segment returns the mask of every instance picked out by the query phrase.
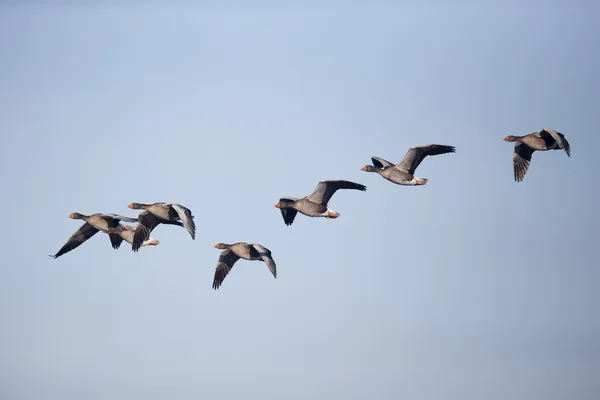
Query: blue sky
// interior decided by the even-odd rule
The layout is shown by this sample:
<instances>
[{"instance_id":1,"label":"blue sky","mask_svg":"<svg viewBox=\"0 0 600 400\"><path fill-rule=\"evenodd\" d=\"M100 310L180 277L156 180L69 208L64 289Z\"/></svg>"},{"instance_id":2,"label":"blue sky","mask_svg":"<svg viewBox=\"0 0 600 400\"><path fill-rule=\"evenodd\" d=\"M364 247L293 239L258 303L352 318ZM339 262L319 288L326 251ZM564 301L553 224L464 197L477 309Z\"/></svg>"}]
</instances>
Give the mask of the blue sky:
<instances>
[{"instance_id":1,"label":"blue sky","mask_svg":"<svg viewBox=\"0 0 600 400\"><path fill-rule=\"evenodd\" d=\"M246 399L512 399L597 399L600 392L600 316L596 251L599 216L596 116L600 105L597 1L427 4L279 2L123 5L3 4L0 8L0 131L4 142L0 149L4 249L0 266L0 392L2 399L170 399L175 398ZM48 259L82 223L66 218L71 212L136 214L126 206L133 202L178 201L193 211L198 229L195 242L183 229L161 226L152 233L161 245L133 253L127 245L115 252L101 233L59 260ZM287 228L274 205L281 196L305 196L323 179L348 179L367 185L367 192L339 191L329 205L342 215L336 221L300 216ZM430 180L425 187L401 187L359 170L374 155L398 162L410 146L428 143L456 145L457 153L426 158L416 174ZM511 144L501 141L507 134L522 135L545 127L561 131L572 144L572 158L559 151L536 154L523 183L513 182ZM275 281L263 263L239 261L217 292L210 289L219 251L212 247L216 242L255 241L271 249L279 271Z\"/></svg>"}]
</instances>

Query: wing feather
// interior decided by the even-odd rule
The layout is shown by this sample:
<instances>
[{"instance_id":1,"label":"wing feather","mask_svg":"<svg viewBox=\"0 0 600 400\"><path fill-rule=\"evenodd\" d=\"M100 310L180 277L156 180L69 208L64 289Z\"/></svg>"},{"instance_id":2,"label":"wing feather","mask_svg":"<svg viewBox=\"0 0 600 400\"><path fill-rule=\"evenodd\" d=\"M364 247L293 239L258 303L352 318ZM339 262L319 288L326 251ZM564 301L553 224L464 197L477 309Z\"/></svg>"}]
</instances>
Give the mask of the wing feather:
<instances>
[{"instance_id":1,"label":"wing feather","mask_svg":"<svg viewBox=\"0 0 600 400\"><path fill-rule=\"evenodd\" d=\"M150 237L150 233L161 223L165 223L165 220L145 210L139 214L138 220L138 224L136 225L133 239L132 244L132 251L137 252L144 241Z\"/></svg>"},{"instance_id":2,"label":"wing feather","mask_svg":"<svg viewBox=\"0 0 600 400\"><path fill-rule=\"evenodd\" d=\"M66 244L54 255L50 255L51 258L55 259L68 252L73 250L78 247L98 232L98 229L95 228L90 224L86 222L76 231L70 236Z\"/></svg>"},{"instance_id":3,"label":"wing feather","mask_svg":"<svg viewBox=\"0 0 600 400\"><path fill-rule=\"evenodd\" d=\"M453 146L433 144L427 144L429 145L415 146L410 148L400 162L396 166L397 169L414 175L416 169L427 156L431 156L455 152L455 147Z\"/></svg>"},{"instance_id":4,"label":"wing feather","mask_svg":"<svg viewBox=\"0 0 600 400\"><path fill-rule=\"evenodd\" d=\"M309 201L327 206L328 202L338 189L350 189L357 190L366 191L366 186L354 182L343 180L326 180L324 181L320 181L319 183L311 195L307 196Z\"/></svg>"},{"instance_id":5,"label":"wing feather","mask_svg":"<svg viewBox=\"0 0 600 400\"><path fill-rule=\"evenodd\" d=\"M532 155L535 150L522 142L517 142L515 145L513 154L514 176L515 181L519 182L523 180L526 173L530 165Z\"/></svg>"},{"instance_id":6,"label":"wing feather","mask_svg":"<svg viewBox=\"0 0 600 400\"><path fill-rule=\"evenodd\" d=\"M376 157L371 157L372 162L375 167L380 169L384 169L387 167L392 167L395 165L394 164L382 158Z\"/></svg>"},{"instance_id":7,"label":"wing feather","mask_svg":"<svg viewBox=\"0 0 600 400\"><path fill-rule=\"evenodd\" d=\"M234 252L228 249L226 249L221 252L215 271L212 288L216 290L222 285L224 279L228 275L232 268L235 263L239 258Z\"/></svg>"},{"instance_id":8,"label":"wing feather","mask_svg":"<svg viewBox=\"0 0 600 400\"><path fill-rule=\"evenodd\" d=\"M171 204L172 208L176 211L183 224L193 239L195 239L195 233L196 227L190 210L187 208L178 204Z\"/></svg>"},{"instance_id":9,"label":"wing feather","mask_svg":"<svg viewBox=\"0 0 600 400\"><path fill-rule=\"evenodd\" d=\"M271 251L268 249L259 244L254 244L252 245L269 269L275 278L277 278L277 275L276 264L272 258L271 255Z\"/></svg>"}]
</instances>

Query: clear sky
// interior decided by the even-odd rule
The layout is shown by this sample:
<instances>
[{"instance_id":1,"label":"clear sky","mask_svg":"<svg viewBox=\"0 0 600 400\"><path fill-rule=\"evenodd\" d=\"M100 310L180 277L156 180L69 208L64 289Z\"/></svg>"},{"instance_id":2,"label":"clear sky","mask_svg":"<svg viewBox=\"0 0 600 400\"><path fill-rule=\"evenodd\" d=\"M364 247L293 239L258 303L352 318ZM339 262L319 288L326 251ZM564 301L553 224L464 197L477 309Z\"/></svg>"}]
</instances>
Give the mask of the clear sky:
<instances>
[{"instance_id":1,"label":"clear sky","mask_svg":"<svg viewBox=\"0 0 600 400\"><path fill-rule=\"evenodd\" d=\"M532 2L397 2L238 2L77 5L3 2L0 8L0 157L3 221L0 272L0 398L5 399L375 399L464 400L599 399L600 395L600 272L595 249L599 235L598 146L600 4L596 1ZM134 254L126 244L116 252L102 233L57 260L49 259L82 223L66 218L71 213L112 212L135 216L129 202L178 202L192 209L198 229L195 242L182 228L160 226L152 234L161 244ZM281 196L307 196L322 179L346 179L366 184L367 192L338 191L329 206L342 214L336 221L299 216L289 228L274 205ZM416 174L430 180L424 187L401 187L359 170L374 155L398 162L410 146L428 143L455 145L457 153L426 158ZM572 145L572 158L559 151L536 153L523 183L513 182L512 145L501 138L538 131L546 126L564 133ZM271 249L280 274L275 281L262 262L239 261L217 292L210 288L219 254L215 242L255 241Z\"/></svg>"}]
</instances>

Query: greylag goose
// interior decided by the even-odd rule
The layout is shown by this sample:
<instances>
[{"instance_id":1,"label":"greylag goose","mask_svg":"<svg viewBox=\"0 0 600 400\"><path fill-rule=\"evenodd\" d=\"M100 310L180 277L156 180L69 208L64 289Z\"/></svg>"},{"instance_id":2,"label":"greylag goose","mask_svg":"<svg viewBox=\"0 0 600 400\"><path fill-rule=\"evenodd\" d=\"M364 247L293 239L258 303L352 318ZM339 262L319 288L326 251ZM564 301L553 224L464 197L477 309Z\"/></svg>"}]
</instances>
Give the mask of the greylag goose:
<instances>
[{"instance_id":1,"label":"greylag goose","mask_svg":"<svg viewBox=\"0 0 600 400\"><path fill-rule=\"evenodd\" d=\"M362 171L371 172L375 172L390 181L397 184L410 186L425 185L429 179L415 177L414 174L416 169L427 156L431 156L455 152L455 147L452 146L433 144L411 147L400 162L396 165L386 160L376 157L372 157L373 166L367 164L361 168Z\"/></svg>"},{"instance_id":2,"label":"greylag goose","mask_svg":"<svg viewBox=\"0 0 600 400\"><path fill-rule=\"evenodd\" d=\"M235 262L241 258L248 260L258 260L264 262L275 278L277 277L276 265L271 255L271 251L259 244L250 244L242 242L232 244L218 243L213 247L223 250L220 255L216 268L212 288L216 290L220 287L223 281L232 268Z\"/></svg>"},{"instance_id":3,"label":"greylag goose","mask_svg":"<svg viewBox=\"0 0 600 400\"><path fill-rule=\"evenodd\" d=\"M121 235L120 221L133 222L138 220L134 218L126 217L115 214L106 214L98 213L88 216L76 212L70 214L68 218L75 219L80 219L86 222L75 232L71 236L63 247L54 255L49 255L54 259L78 247L98 232L101 231L108 234L113 248L118 248L123 239Z\"/></svg>"},{"instance_id":4,"label":"greylag goose","mask_svg":"<svg viewBox=\"0 0 600 400\"><path fill-rule=\"evenodd\" d=\"M503 139L508 142L515 142L513 157L514 179L518 182L522 181L529 167L531 161L531 157L534 151L539 151L558 150L563 149L570 158L570 146L563 134L548 128L543 128L541 131L522 136L509 135Z\"/></svg>"},{"instance_id":5,"label":"greylag goose","mask_svg":"<svg viewBox=\"0 0 600 400\"><path fill-rule=\"evenodd\" d=\"M132 209L141 209L145 210L138 215L138 223L135 229L134 238L132 245L132 251L138 251L144 240L147 240L153 229L160 224L169 224L169 222L182 221L184 227L185 227L194 241L196 228L193 217L190 210L179 204L158 202L153 204L131 203L128 207Z\"/></svg>"},{"instance_id":6,"label":"greylag goose","mask_svg":"<svg viewBox=\"0 0 600 400\"><path fill-rule=\"evenodd\" d=\"M351 189L355 190L366 191L366 186L353 182L342 180L325 180L319 182L312 194L303 198L281 197L275 207L280 209L284 221L286 225L291 225L295 218L297 212L310 217L321 217L334 219L339 217L339 213L328 208L328 202L337 190L342 189Z\"/></svg>"}]
</instances>

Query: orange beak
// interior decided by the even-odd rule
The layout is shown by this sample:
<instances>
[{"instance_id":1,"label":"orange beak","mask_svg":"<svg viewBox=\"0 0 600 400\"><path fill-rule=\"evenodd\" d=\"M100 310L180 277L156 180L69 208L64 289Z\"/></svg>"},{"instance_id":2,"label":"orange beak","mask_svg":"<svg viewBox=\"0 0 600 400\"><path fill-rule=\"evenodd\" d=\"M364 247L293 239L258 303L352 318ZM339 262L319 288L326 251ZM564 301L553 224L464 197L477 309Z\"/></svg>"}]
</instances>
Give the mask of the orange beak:
<instances>
[{"instance_id":1,"label":"orange beak","mask_svg":"<svg viewBox=\"0 0 600 400\"><path fill-rule=\"evenodd\" d=\"M367 169L366 165L365 167L364 165L361 169L361 171L366 171Z\"/></svg>"},{"instance_id":2,"label":"orange beak","mask_svg":"<svg viewBox=\"0 0 600 400\"><path fill-rule=\"evenodd\" d=\"M68 217L72 219L74 218L74 213L71 213Z\"/></svg>"},{"instance_id":3,"label":"orange beak","mask_svg":"<svg viewBox=\"0 0 600 400\"><path fill-rule=\"evenodd\" d=\"M509 140L508 136L503 139L505 141L509 141Z\"/></svg>"},{"instance_id":4,"label":"orange beak","mask_svg":"<svg viewBox=\"0 0 600 400\"><path fill-rule=\"evenodd\" d=\"M131 203L128 207L128 208L133 209L133 203Z\"/></svg>"},{"instance_id":5,"label":"orange beak","mask_svg":"<svg viewBox=\"0 0 600 400\"><path fill-rule=\"evenodd\" d=\"M273 207L277 208L281 208L280 203L278 203Z\"/></svg>"},{"instance_id":6,"label":"orange beak","mask_svg":"<svg viewBox=\"0 0 600 400\"><path fill-rule=\"evenodd\" d=\"M218 246L220 245L216 244L213 246L218 249L220 247Z\"/></svg>"}]
</instances>

